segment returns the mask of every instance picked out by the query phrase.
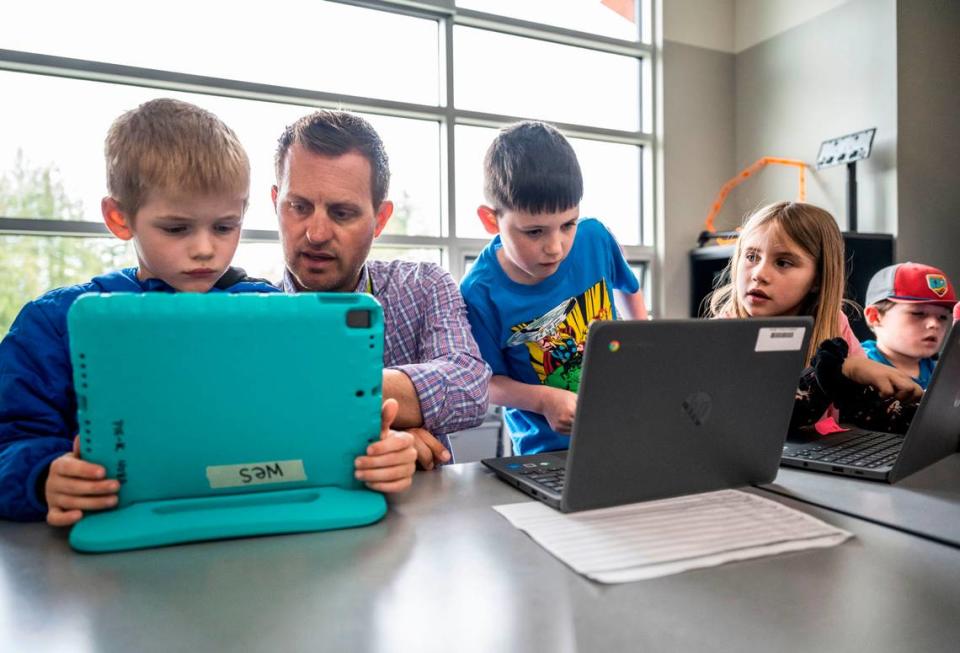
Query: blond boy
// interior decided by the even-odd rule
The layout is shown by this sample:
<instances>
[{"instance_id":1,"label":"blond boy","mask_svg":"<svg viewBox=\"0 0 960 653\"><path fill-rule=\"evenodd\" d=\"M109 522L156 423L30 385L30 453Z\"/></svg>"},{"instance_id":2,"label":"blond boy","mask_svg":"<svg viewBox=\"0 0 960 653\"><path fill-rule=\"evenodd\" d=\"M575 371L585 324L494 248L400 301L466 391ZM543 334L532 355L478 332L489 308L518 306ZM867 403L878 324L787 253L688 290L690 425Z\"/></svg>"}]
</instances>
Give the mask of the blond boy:
<instances>
[{"instance_id":1,"label":"blond boy","mask_svg":"<svg viewBox=\"0 0 960 653\"><path fill-rule=\"evenodd\" d=\"M77 420L66 324L67 310L85 292L278 292L273 286L230 266L239 241L249 188L249 159L235 133L214 115L192 104L170 99L155 99L123 114L111 125L104 144L108 193L100 205L106 226L116 237L133 242L139 266L103 274L83 284L53 290L25 305L0 345L0 518L24 521L44 519L54 526L71 526L87 511L107 509L117 504L118 481L105 478L105 468L79 459L76 446ZM384 437L357 460L357 476L362 480L374 472L373 489L394 490L406 488L413 472L416 455L410 435L395 435L387 428L397 409L390 403L384 407Z\"/></svg>"}]
</instances>

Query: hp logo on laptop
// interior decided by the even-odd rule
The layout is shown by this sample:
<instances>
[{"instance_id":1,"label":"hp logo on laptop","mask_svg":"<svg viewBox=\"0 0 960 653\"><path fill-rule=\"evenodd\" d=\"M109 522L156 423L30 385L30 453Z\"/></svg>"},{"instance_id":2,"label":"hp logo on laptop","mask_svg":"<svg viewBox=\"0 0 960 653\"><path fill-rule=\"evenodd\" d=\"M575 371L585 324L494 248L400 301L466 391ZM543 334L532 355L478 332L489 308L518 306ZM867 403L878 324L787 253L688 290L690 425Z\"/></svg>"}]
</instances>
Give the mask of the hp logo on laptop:
<instances>
[{"instance_id":1,"label":"hp logo on laptop","mask_svg":"<svg viewBox=\"0 0 960 653\"><path fill-rule=\"evenodd\" d=\"M696 426L701 426L706 423L709 418L712 408L712 399L706 392L697 392L687 397L681 405L685 413Z\"/></svg>"}]
</instances>

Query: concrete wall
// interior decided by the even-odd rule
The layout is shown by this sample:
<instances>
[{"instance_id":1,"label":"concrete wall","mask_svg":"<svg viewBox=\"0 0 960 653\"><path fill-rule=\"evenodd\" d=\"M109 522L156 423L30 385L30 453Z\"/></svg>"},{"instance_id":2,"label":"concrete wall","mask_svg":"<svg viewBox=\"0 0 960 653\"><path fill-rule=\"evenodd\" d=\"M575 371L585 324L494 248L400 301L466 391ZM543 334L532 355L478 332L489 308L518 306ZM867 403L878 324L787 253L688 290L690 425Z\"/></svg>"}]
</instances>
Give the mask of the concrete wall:
<instances>
[{"instance_id":1,"label":"concrete wall","mask_svg":"<svg viewBox=\"0 0 960 653\"><path fill-rule=\"evenodd\" d=\"M665 41L725 52L734 52L735 22L735 0L663 0L663 37Z\"/></svg>"},{"instance_id":2,"label":"concrete wall","mask_svg":"<svg viewBox=\"0 0 960 653\"><path fill-rule=\"evenodd\" d=\"M960 3L956 0L809 0L663 0L661 168L663 174L660 278L661 316L686 316L689 275L687 256L714 196L722 183L764 154L801 159L813 164L821 141L870 127L878 128L872 156L858 164L859 231L897 234L897 260L922 260L942 267L960 283L960 146ZM788 168L769 168L734 191L716 225L721 229L736 226L744 214L764 203L796 197L796 172ZM846 229L846 167L842 166L808 172L807 200L826 207Z\"/></svg>"},{"instance_id":3,"label":"concrete wall","mask_svg":"<svg viewBox=\"0 0 960 653\"><path fill-rule=\"evenodd\" d=\"M920 261L942 267L956 285L960 282L960 3L955 0L902 0L898 3L897 22L898 143L897 154L899 216L897 258L901 261L909 260Z\"/></svg>"},{"instance_id":4,"label":"concrete wall","mask_svg":"<svg viewBox=\"0 0 960 653\"><path fill-rule=\"evenodd\" d=\"M733 173L735 144L734 133L734 54L667 41L664 45L663 122L664 225L662 281L665 285L663 313L664 317L684 317L688 315L690 278L688 251L693 248L717 191Z\"/></svg>"},{"instance_id":5,"label":"concrete wall","mask_svg":"<svg viewBox=\"0 0 960 653\"><path fill-rule=\"evenodd\" d=\"M873 126L879 128L872 157L858 165L860 231L897 232L896 83L896 39L895 0L814 0L800 4L787 0L664 0L662 13L662 211L659 314L670 318L688 315L689 264L687 257L716 193L724 182L761 156L770 155L813 161L822 140ZM791 168L769 168L733 191L716 223L719 228L734 228L751 209L772 201L797 197L796 171ZM826 207L846 227L846 170L843 166L818 172L808 171L808 200Z\"/></svg>"},{"instance_id":6,"label":"concrete wall","mask_svg":"<svg viewBox=\"0 0 960 653\"><path fill-rule=\"evenodd\" d=\"M851 0L736 0L734 20L734 51L738 53L800 25Z\"/></svg>"},{"instance_id":7,"label":"concrete wall","mask_svg":"<svg viewBox=\"0 0 960 653\"><path fill-rule=\"evenodd\" d=\"M736 167L743 168L762 156L780 156L814 162L821 141L871 127L877 128L872 157L858 164L859 231L897 233L897 90L896 0L856 0L839 5L736 54L735 91ZM742 214L769 202L797 197L796 175L791 168L769 168L736 191L735 203ZM846 225L846 169L845 165L809 173L807 200L832 212L843 229Z\"/></svg>"},{"instance_id":8,"label":"concrete wall","mask_svg":"<svg viewBox=\"0 0 960 653\"><path fill-rule=\"evenodd\" d=\"M659 240L660 262L658 315L665 317L684 317L688 315L690 278L688 252L694 246L716 192L733 173L735 145L734 134L734 108L733 1L665 0L663 7L662 88L662 123L659 135L663 150L662 171L663 220Z\"/></svg>"}]
</instances>

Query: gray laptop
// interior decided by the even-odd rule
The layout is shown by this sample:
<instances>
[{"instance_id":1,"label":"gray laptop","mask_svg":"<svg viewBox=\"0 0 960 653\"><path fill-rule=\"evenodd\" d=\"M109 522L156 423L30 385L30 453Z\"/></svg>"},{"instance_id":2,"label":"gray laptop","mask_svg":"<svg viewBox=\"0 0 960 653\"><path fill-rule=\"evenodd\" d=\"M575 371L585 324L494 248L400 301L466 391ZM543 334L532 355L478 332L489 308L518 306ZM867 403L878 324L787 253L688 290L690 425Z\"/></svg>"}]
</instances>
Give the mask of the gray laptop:
<instances>
[{"instance_id":1,"label":"gray laptop","mask_svg":"<svg viewBox=\"0 0 960 653\"><path fill-rule=\"evenodd\" d=\"M960 327L955 324L948 336L930 383L906 434L901 435L855 428L829 436L794 440L792 435L784 449L782 465L831 473L848 475L893 483L957 451L960 434Z\"/></svg>"},{"instance_id":2,"label":"gray laptop","mask_svg":"<svg viewBox=\"0 0 960 653\"><path fill-rule=\"evenodd\" d=\"M768 482L775 479L794 402L794 397L813 322L808 317L736 320L597 321L590 326L586 344L578 401L569 451L482 460L505 481L554 508L569 512Z\"/></svg>"}]
</instances>

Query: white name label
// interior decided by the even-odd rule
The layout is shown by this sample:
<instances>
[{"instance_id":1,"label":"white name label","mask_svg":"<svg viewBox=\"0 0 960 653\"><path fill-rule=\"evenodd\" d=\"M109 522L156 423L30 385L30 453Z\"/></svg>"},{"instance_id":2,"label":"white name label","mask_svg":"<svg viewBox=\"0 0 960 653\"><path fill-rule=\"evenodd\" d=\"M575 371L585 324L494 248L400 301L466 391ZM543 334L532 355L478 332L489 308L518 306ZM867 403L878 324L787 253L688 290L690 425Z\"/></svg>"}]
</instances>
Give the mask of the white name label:
<instances>
[{"instance_id":1,"label":"white name label","mask_svg":"<svg viewBox=\"0 0 960 653\"><path fill-rule=\"evenodd\" d=\"M247 464L233 465L207 466L206 473L211 488L215 489L277 483L284 483L307 480L302 460L285 460L281 461L256 462Z\"/></svg>"},{"instance_id":2,"label":"white name label","mask_svg":"<svg viewBox=\"0 0 960 653\"><path fill-rule=\"evenodd\" d=\"M755 350L757 352L788 351L795 351L800 349L802 345L805 332L805 327L790 327L788 328L760 328L758 334Z\"/></svg>"}]
</instances>

